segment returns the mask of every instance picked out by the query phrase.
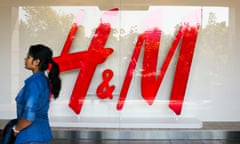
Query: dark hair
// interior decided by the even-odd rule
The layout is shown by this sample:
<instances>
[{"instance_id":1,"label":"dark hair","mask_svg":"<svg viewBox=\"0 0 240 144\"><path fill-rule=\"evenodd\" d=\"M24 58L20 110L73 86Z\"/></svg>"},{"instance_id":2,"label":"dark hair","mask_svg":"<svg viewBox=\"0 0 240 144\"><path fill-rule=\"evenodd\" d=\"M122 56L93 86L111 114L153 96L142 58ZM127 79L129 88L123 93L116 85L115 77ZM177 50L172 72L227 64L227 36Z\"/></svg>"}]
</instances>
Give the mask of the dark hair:
<instances>
[{"instance_id":1,"label":"dark hair","mask_svg":"<svg viewBox=\"0 0 240 144\"><path fill-rule=\"evenodd\" d=\"M40 61L39 65L39 69L40 71L44 71L48 69L50 64L52 65L50 70L48 74L48 78L51 86L51 91L55 99L58 98L60 92L61 86L61 80L59 77L60 69L59 71L59 66L52 58L53 54L52 50L48 47L44 45L40 44L36 44L38 45L34 45L30 46L28 53L28 55L32 56L34 60L39 59Z\"/></svg>"}]
</instances>

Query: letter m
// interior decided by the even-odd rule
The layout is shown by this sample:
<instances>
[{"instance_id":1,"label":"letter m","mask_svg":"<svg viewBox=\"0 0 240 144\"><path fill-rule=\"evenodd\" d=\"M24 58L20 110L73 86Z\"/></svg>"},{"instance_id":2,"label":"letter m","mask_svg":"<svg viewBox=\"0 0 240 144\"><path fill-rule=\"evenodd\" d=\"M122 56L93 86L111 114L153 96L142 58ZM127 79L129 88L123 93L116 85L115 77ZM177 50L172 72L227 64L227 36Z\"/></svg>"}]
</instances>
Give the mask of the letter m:
<instances>
[{"instance_id":1,"label":"letter m","mask_svg":"<svg viewBox=\"0 0 240 144\"><path fill-rule=\"evenodd\" d=\"M193 56L196 42L199 29L199 23L195 26L191 26L188 24L183 24L179 29L166 56L158 74L157 73L157 66L158 54L160 43L161 31L158 29L149 30L140 35L137 42L130 62L120 94L119 100L117 105L117 109L120 110L123 108L124 103L133 74L134 69L135 70L136 66L142 47L144 47L143 63L142 67L141 88L142 95L149 105L152 104L157 94L159 88L167 70L170 63L177 48L179 48L179 54L177 60L176 68L173 82L171 92L169 106L177 115L181 114L182 107L186 89L190 71Z\"/></svg>"}]
</instances>

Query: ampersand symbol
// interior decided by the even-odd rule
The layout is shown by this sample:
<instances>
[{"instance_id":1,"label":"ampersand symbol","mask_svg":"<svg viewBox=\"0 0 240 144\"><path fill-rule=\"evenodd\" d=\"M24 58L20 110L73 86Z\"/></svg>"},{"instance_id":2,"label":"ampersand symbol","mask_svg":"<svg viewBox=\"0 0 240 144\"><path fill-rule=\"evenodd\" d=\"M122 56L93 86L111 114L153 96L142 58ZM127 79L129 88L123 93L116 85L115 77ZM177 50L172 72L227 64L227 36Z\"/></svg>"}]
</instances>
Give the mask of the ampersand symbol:
<instances>
[{"instance_id":1,"label":"ampersand symbol","mask_svg":"<svg viewBox=\"0 0 240 144\"><path fill-rule=\"evenodd\" d=\"M108 69L106 69L102 74L102 76L103 82L98 86L97 91L97 96L102 99L108 98L112 99L113 97L112 93L115 88L115 87L113 84L111 87L109 83L113 76L113 74L112 70Z\"/></svg>"}]
</instances>

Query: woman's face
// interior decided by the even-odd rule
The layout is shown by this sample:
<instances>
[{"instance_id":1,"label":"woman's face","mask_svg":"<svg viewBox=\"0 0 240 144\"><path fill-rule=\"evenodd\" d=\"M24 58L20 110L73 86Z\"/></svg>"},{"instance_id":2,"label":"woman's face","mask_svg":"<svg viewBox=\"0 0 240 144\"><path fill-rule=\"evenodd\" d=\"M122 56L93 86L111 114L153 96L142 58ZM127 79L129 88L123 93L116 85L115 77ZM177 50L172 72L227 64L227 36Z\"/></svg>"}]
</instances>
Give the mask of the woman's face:
<instances>
[{"instance_id":1,"label":"woman's face","mask_svg":"<svg viewBox=\"0 0 240 144\"><path fill-rule=\"evenodd\" d=\"M39 70L39 61L40 63L39 59L35 59L35 61L32 56L29 55L28 54L24 60L25 60L25 68L29 70L33 70L31 71L36 72Z\"/></svg>"}]
</instances>

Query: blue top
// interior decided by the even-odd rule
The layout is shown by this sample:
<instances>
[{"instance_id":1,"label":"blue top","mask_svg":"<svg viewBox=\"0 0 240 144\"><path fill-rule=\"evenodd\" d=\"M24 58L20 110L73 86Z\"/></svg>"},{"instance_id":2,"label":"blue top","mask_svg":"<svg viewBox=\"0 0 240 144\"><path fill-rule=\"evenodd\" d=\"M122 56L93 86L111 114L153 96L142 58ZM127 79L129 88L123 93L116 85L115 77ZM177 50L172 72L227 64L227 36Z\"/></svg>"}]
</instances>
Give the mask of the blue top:
<instances>
[{"instance_id":1,"label":"blue top","mask_svg":"<svg viewBox=\"0 0 240 144\"><path fill-rule=\"evenodd\" d=\"M31 125L24 129L17 135L16 139L15 144L24 144L27 142L47 142L51 140L52 139L52 135L49 123L48 114L50 99L49 100L50 93L50 89L49 82L47 78L44 73L45 72L37 72L32 75L27 79L25 80L25 84L23 88L21 89L16 98L17 108L17 118L21 120L22 117L30 121L33 121Z\"/></svg>"}]
</instances>

